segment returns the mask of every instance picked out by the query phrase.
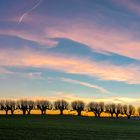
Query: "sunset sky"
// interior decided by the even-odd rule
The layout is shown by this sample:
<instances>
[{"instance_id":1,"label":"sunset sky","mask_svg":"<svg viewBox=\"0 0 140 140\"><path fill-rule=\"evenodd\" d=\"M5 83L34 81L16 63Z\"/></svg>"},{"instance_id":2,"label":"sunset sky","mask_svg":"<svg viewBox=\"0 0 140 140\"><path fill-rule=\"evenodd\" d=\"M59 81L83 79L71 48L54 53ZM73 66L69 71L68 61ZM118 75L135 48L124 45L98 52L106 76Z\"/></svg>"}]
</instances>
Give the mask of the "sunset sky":
<instances>
[{"instance_id":1,"label":"sunset sky","mask_svg":"<svg viewBox=\"0 0 140 140\"><path fill-rule=\"evenodd\" d=\"M79 99L86 101L92 100L97 101L131 103L140 105L140 0L0 0L0 98L18 98L22 97L41 98L47 98L53 100L62 98L69 101Z\"/></svg>"}]
</instances>

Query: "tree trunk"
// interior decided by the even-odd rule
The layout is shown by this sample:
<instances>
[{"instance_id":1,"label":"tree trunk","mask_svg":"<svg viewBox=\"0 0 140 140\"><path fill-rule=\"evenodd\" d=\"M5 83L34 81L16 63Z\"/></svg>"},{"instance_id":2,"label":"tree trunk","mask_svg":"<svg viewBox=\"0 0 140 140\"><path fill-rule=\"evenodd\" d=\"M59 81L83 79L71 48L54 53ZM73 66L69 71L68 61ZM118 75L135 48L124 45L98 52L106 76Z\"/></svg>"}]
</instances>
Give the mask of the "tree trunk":
<instances>
[{"instance_id":1,"label":"tree trunk","mask_svg":"<svg viewBox=\"0 0 140 140\"><path fill-rule=\"evenodd\" d=\"M41 110L41 115L43 115L43 110Z\"/></svg>"},{"instance_id":2,"label":"tree trunk","mask_svg":"<svg viewBox=\"0 0 140 140\"><path fill-rule=\"evenodd\" d=\"M23 110L23 115L26 115L26 110Z\"/></svg>"},{"instance_id":3,"label":"tree trunk","mask_svg":"<svg viewBox=\"0 0 140 140\"><path fill-rule=\"evenodd\" d=\"M116 117L118 120L118 115L120 114L116 113Z\"/></svg>"},{"instance_id":4,"label":"tree trunk","mask_svg":"<svg viewBox=\"0 0 140 140\"><path fill-rule=\"evenodd\" d=\"M45 109L43 114L46 115L46 111Z\"/></svg>"},{"instance_id":5,"label":"tree trunk","mask_svg":"<svg viewBox=\"0 0 140 140\"><path fill-rule=\"evenodd\" d=\"M127 115L128 119L130 119L130 115Z\"/></svg>"},{"instance_id":6,"label":"tree trunk","mask_svg":"<svg viewBox=\"0 0 140 140\"><path fill-rule=\"evenodd\" d=\"M100 117L100 114L102 113L98 113L98 117Z\"/></svg>"},{"instance_id":7,"label":"tree trunk","mask_svg":"<svg viewBox=\"0 0 140 140\"><path fill-rule=\"evenodd\" d=\"M60 110L60 115L63 115L63 110Z\"/></svg>"},{"instance_id":8,"label":"tree trunk","mask_svg":"<svg viewBox=\"0 0 140 140\"><path fill-rule=\"evenodd\" d=\"M14 114L14 110L11 110L11 114L13 115Z\"/></svg>"},{"instance_id":9,"label":"tree trunk","mask_svg":"<svg viewBox=\"0 0 140 140\"><path fill-rule=\"evenodd\" d=\"M113 118L113 113L111 113L111 117Z\"/></svg>"},{"instance_id":10,"label":"tree trunk","mask_svg":"<svg viewBox=\"0 0 140 140\"><path fill-rule=\"evenodd\" d=\"M76 111L78 112L78 116L81 116L81 111Z\"/></svg>"},{"instance_id":11,"label":"tree trunk","mask_svg":"<svg viewBox=\"0 0 140 140\"><path fill-rule=\"evenodd\" d=\"M95 117L97 117L97 113L94 112Z\"/></svg>"},{"instance_id":12,"label":"tree trunk","mask_svg":"<svg viewBox=\"0 0 140 140\"><path fill-rule=\"evenodd\" d=\"M4 110L6 111L6 115L8 115L8 110Z\"/></svg>"},{"instance_id":13,"label":"tree trunk","mask_svg":"<svg viewBox=\"0 0 140 140\"><path fill-rule=\"evenodd\" d=\"M28 115L30 115L31 110L28 110Z\"/></svg>"}]
</instances>

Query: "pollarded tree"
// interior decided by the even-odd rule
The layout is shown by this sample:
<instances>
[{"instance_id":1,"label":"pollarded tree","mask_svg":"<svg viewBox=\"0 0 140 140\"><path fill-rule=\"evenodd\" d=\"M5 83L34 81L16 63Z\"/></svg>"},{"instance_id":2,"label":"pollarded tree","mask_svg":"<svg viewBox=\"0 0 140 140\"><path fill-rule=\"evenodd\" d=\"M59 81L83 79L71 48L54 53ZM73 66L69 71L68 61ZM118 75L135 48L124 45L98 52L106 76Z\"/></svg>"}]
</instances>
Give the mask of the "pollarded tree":
<instances>
[{"instance_id":1,"label":"pollarded tree","mask_svg":"<svg viewBox=\"0 0 140 140\"><path fill-rule=\"evenodd\" d=\"M122 108L122 113L126 115L127 115L128 119L130 119L131 115L134 115L135 113L135 107L131 105L124 105Z\"/></svg>"},{"instance_id":2,"label":"pollarded tree","mask_svg":"<svg viewBox=\"0 0 140 140\"><path fill-rule=\"evenodd\" d=\"M23 100L19 100L18 103L18 110L19 108L22 112L24 116L25 115L28 109L27 102L27 100L21 99Z\"/></svg>"},{"instance_id":3,"label":"pollarded tree","mask_svg":"<svg viewBox=\"0 0 140 140\"><path fill-rule=\"evenodd\" d=\"M119 116L120 113L121 115L123 108L121 104L117 104L116 106L115 104L115 110L116 118L120 117Z\"/></svg>"},{"instance_id":4,"label":"pollarded tree","mask_svg":"<svg viewBox=\"0 0 140 140\"><path fill-rule=\"evenodd\" d=\"M28 115L30 115L31 111L32 110L35 108L35 104L33 100L21 99L23 100L19 100L18 103L18 110L19 108L22 112L24 116L27 112Z\"/></svg>"},{"instance_id":5,"label":"pollarded tree","mask_svg":"<svg viewBox=\"0 0 140 140\"><path fill-rule=\"evenodd\" d=\"M69 104L68 103L67 101L63 100L58 100L54 102L54 107L56 110L60 110L60 114L63 115L63 111L67 109L68 109Z\"/></svg>"},{"instance_id":6,"label":"pollarded tree","mask_svg":"<svg viewBox=\"0 0 140 140\"><path fill-rule=\"evenodd\" d=\"M104 109L105 107L104 102L100 102L99 104L98 102L97 112L99 118L101 114L103 111L104 113Z\"/></svg>"},{"instance_id":7,"label":"pollarded tree","mask_svg":"<svg viewBox=\"0 0 140 140\"><path fill-rule=\"evenodd\" d=\"M88 111L89 111L94 113L95 117L99 116L97 114L97 103L95 102L91 102L87 105Z\"/></svg>"},{"instance_id":8,"label":"pollarded tree","mask_svg":"<svg viewBox=\"0 0 140 140\"><path fill-rule=\"evenodd\" d=\"M96 118L97 116L100 117L101 113L105 111L104 110L105 107L103 102L98 102L100 103L96 102L90 102L88 105L88 111L94 112Z\"/></svg>"},{"instance_id":9,"label":"pollarded tree","mask_svg":"<svg viewBox=\"0 0 140 140\"><path fill-rule=\"evenodd\" d=\"M81 112L84 111L85 105L86 104L82 101L78 100L79 101L73 101L71 104L72 109L77 111L79 117L80 115L81 117Z\"/></svg>"},{"instance_id":10,"label":"pollarded tree","mask_svg":"<svg viewBox=\"0 0 140 140\"><path fill-rule=\"evenodd\" d=\"M105 106L105 111L106 113L110 113L112 118L113 116L113 115L115 112L115 104L108 104L106 105Z\"/></svg>"},{"instance_id":11,"label":"pollarded tree","mask_svg":"<svg viewBox=\"0 0 140 140\"><path fill-rule=\"evenodd\" d=\"M137 111L140 117L140 107L138 107Z\"/></svg>"},{"instance_id":12,"label":"pollarded tree","mask_svg":"<svg viewBox=\"0 0 140 140\"><path fill-rule=\"evenodd\" d=\"M27 100L27 109L28 107L27 112L29 116L31 112L35 107L35 102L32 100Z\"/></svg>"},{"instance_id":13,"label":"pollarded tree","mask_svg":"<svg viewBox=\"0 0 140 140\"><path fill-rule=\"evenodd\" d=\"M0 110L4 110L6 112L6 116L8 114L8 110L5 106L5 104L6 100L0 100Z\"/></svg>"},{"instance_id":14,"label":"pollarded tree","mask_svg":"<svg viewBox=\"0 0 140 140\"><path fill-rule=\"evenodd\" d=\"M17 103L13 100L5 100L5 105L4 109L6 112L7 115L8 111L11 111L12 116L13 115L15 110L17 109L16 104Z\"/></svg>"},{"instance_id":15,"label":"pollarded tree","mask_svg":"<svg viewBox=\"0 0 140 140\"><path fill-rule=\"evenodd\" d=\"M105 105L105 111L106 113L110 113L112 118L114 113L115 114L117 119L120 113L121 115L122 111L122 105L120 104L116 104L112 103L112 104Z\"/></svg>"},{"instance_id":16,"label":"pollarded tree","mask_svg":"<svg viewBox=\"0 0 140 140\"><path fill-rule=\"evenodd\" d=\"M10 112L11 110L11 114L13 114L15 109L16 109L16 105L14 101L10 100L1 100L0 102L1 110L4 110L6 113L7 116L9 110Z\"/></svg>"},{"instance_id":17,"label":"pollarded tree","mask_svg":"<svg viewBox=\"0 0 140 140\"><path fill-rule=\"evenodd\" d=\"M26 113L30 114L31 110L35 109L34 108L34 102L31 100L21 99L23 100L19 100L18 103L18 110L19 108L22 112L24 116Z\"/></svg>"},{"instance_id":18,"label":"pollarded tree","mask_svg":"<svg viewBox=\"0 0 140 140\"><path fill-rule=\"evenodd\" d=\"M52 109L52 105L50 101L46 100L40 100L36 101L37 110L38 108L40 110L42 115L45 115L47 110L51 110Z\"/></svg>"}]
</instances>

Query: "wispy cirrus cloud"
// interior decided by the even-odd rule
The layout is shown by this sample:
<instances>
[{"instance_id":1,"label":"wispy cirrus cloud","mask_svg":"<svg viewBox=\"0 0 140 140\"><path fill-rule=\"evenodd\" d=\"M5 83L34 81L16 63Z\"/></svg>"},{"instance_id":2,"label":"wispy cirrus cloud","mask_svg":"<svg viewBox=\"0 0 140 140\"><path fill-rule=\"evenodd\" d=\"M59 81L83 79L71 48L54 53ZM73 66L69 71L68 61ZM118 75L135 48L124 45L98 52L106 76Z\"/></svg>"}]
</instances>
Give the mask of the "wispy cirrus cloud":
<instances>
[{"instance_id":1,"label":"wispy cirrus cloud","mask_svg":"<svg viewBox=\"0 0 140 140\"><path fill-rule=\"evenodd\" d=\"M0 67L0 79L3 78L1 79L5 78L4 79L7 77L4 78L4 76L6 76L7 74L7 76L10 75L15 77L16 76L24 78L33 79L33 80L36 79L43 79L42 74L41 72L22 72L10 70L7 68Z\"/></svg>"},{"instance_id":2,"label":"wispy cirrus cloud","mask_svg":"<svg viewBox=\"0 0 140 140\"><path fill-rule=\"evenodd\" d=\"M83 81L76 80L65 78L60 78L61 81L62 79L62 81L71 83L78 84L82 86L83 86L96 89L100 91L102 93L108 93L110 92L106 89L100 86L92 84L85 82L81 82Z\"/></svg>"},{"instance_id":3,"label":"wispy cirrus cloud","mask_svg":"<svg viewBox=\"0 0 140 140\"><path fill-rule=\"evenodd\" d=\"M86 58L82 58L66 56L61 54L47 53L38 52L31 49L21 49L17 50L13 49L5 50L7 49L1 49L0 56L0 66L19 67L26 67L43 68L54 69L52 70L61 71L67 73L76 74L80 74L89 76L96 77L101 80L109 80L125 82L131 84L140 84L140 67L134 64L124 65L117 65L117 66L112 63L108 62L100 62L92 60L92 61Z\"/></svg>"},{"instance_id":4,"label":"wispy cirrus cloud","mask_svg":"<svg viewBox=\"0 0 140 140\"><path fill-rule=\"evenodd\" d=\"M5 68L1 67L0 68L0 80L5 80L7 78L4 76L9 75L14 75L15 73Z\"/></svg>"},{"instance_id":5,"label":"wispy cirrus cloud","mask_svg":"<svg viewBox=\"0 0 140 140\"><path fill-rule=\"evenodd\" d=\"M135 59L140 60L139 52L140 50L139 45L140 47L140 42L137 38L136 39L134 34L130 34L127 32L119 31L115 29L110 29L103 27L98 26L94 24L91 24L93 25L86 23L87 24L75 23L73 25L72 24L70 29L68 24L62 27L61 25L56 27L50 27L46 29L46 36L48 36L51 38L65 38L69 39L82 43L86 45L95 51L102 53L113 53L128 57Z\"/></svg>"},{"instance_id":6,"label":"wispy cirrus cloud","mask_svg":"<svg viewBox=\"0 0 140 140\"><path fill-rule=\"evenodd\" d=\"M20 73L21 76L26 78L36 80L37 78L37 80L41 79L39 80L44 79L41 72L28 72L26 73Z\"/></svg>"},{"instance_id":7,"label":"wispy cirrus cloud","mask_svg":"<svg viewBox=\"0 0 140 140\"><path fill-rule=\"evenodd\" d=\"M132 12L130 13L136 13L134 14L140 15L140 7L139 9L140 5L139 1L135 1L129 0L125 1L127 0L113 0L113 2L114 2L120 6L121 6L130 11Z\"/></svg>"},{"instance_id":8,"label":"wispy cirrus cloud","mask_svg":"<svg viewBox=\"0 0 140 140\"><path fill-rule=\"evenodd\" d=\"M5 29L0 29L0 35L5 35L10 36L17 37L21 39L23 39L27 41L31 41L43 46L48 47L53 47L57 45L58 43L58 42L43 36L43 34L35 34L26 30L13 30L7 29L3 30Z\"/></svg>"},{"instance_id":9,"label":"wispy cirrus cloud","mask_svg":"<svg viewBox=\"0 0 140 140\"><path fill-rule=\"evenodd\" d=\"M33 7L28 10L23 14L22 15L19 20L18 24L20 24L24 18L26 16L32 11L35 9L41 4L42 0L39 0Z\"/></svg>"},{"instance_id":10,"label":"wispy cirrus cloud","mask_svg":"<svg viewBox=\"0 0 140 140\"><path fill-rule=\"evenodd\" d=\"M30 19L25 22L30 25L30 24L36 28L36 26L40 29L40 33L36 34L31 31L17 30L19 29L13 30L8 29L2 30L0 30L0 35L4 35L13 36L19 37L20 39L24 39L27 41L32 41L40 45L51 47L58 46L56 45L60 42L52 39L55 38L64 38L68 39L84 44L95 51L102 53L107 53L105 54L113 53L121 55L127 57L135 59L140 60L139 52L140 50L139 45L140 47L140 42L138 38L136 37L137 35L137 31L135 32L130 32L134 30L132 29L125 29L119 26L116 26L116 28L111 27L109 28L105 26L97 25L96 23L92 23L81 20L80 21L76 20L70 22L70 23L64 19L60 19L47 16L48 21L44 20L45 19L41 16L34 15L35 19L29 18ZM35 21L37 17L39 22L42 21L41 25L43 26L41 27L37 24L38 25L34 25L34 19Z\"/></svg>"},{"instance_id":11,"label":"wispy cirrus cloud","mask_svg":"<svg viewBox=\"0 0 140 140\"><path fill-rule=\"evenodd\" d=\"M57 80L70 83L75 84L76 84L90 88L96 89L97 90L101 92L102 93L108 93L110 92L106 89L100 86L86 82L81 81L67 78L61 77L57 78L49 77L47 78L52 81L53 80Z\"/></svg>"}]
</instances>

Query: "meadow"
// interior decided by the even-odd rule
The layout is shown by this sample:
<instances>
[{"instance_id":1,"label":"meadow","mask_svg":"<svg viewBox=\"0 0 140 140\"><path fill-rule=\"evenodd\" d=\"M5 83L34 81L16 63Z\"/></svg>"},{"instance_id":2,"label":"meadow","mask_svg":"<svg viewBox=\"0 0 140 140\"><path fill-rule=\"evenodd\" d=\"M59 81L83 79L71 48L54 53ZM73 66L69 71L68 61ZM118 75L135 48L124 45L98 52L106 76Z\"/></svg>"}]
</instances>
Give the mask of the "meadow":
<instances>
[{"instance_id":1,"label":"meadow","mask_svg":"<svg viewBox=\"0 0 140 140\"><path fill-rule=\"evenodd\" d=\"M54 140L139 140L140 138L140 120L129 120L125 118L115 119L117 118L106 118L100 117L102 118L88 117L81 116L65 115L6 115L0 115L0 140Z\"/></svg>"}]
</instances>

